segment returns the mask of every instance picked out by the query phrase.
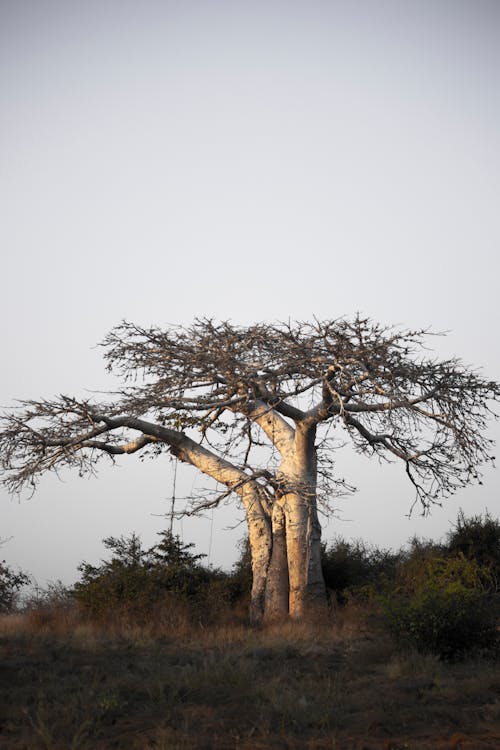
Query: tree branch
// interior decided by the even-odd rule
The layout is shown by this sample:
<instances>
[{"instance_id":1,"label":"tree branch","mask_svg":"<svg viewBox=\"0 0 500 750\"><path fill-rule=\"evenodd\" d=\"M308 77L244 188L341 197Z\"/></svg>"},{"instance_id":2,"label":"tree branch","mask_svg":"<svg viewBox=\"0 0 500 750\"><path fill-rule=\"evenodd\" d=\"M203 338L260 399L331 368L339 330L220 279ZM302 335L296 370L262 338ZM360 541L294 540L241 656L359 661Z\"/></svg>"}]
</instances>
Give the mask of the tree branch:
<instances>
[{"instance_id":1,"label":"tree branch","mask_svg":"<svg viewBox=\"0 0 500 750\"><path fill-rule=\"evenodd\" d=\"M142 435L136 439L125 444L119 445L115 445L99 441L89 440L83 441L79 444L75 444L76 447L97 449L113 455L126 454L131 454L140 450L149 444L159 442L159 439L153 436L147 435Z\"/></svg>"},{"instance_id":2,"label":"tree branch","mask_svg":"<svg viewBox=\"0 0 500 750\"><path fill-rule=\"evenodd\" d=\"M260 427L282 455L292 447L295 431L282 417L274 408L261 401L247 403L246 412L247 416Z\"/></svg>"},{"instance_id":3,"label":"tree branch","mask_svg":"<svg viewBox=\"0 0 500 750\"><path fill-rule=\"evenodd\" d=\"M387 402L370 404L365 402L357 401L359 402L345 404L345 410L354 413L365 412L378 412L391 411L403 408L410 408L420 403L431 400L440 389L436 387L427 393L411 398L406 398L396 397L392 400Z\"/></svg>"}]
</instances>

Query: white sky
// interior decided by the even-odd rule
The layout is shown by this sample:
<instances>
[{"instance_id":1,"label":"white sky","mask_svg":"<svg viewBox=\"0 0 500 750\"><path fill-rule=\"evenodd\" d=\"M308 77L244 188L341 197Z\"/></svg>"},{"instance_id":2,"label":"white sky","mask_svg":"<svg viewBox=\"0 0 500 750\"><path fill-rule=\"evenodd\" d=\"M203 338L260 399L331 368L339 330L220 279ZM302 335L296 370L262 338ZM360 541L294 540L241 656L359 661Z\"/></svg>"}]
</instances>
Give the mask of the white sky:
<instances>
[{"instance_id":1,"label":"white sky","mask_svg":"<svg viewBox=\"0 0 500 750\"><path fill-rule=\"evenodd\" d=\"M498 339L500 120L500 4L494 0L329 0L257 0L107 1L0 0L0 185L2 266L0 403L8 407L17 399L66 393L79 396L111 384L95 345L122 317L144 324L189 323L198 315L244 323L287 319L332 318L360 311L381 322L451 331L435 344L440 355L456 354L499 379ZM0 538L13 537L0 551L8 561L33 573L42 585L48 578L74 582L79 561L100 559L103 537L136 531L151 545L173 489L169 460L142 463L133 455L89 482L68 474L62 483L48 476L33 499L19 503L2 491ZM499 473L488 470L484 485L461 492L428 519L405 518L414 496L400 466L383 467L347 452L340 459L341 468L359 489L324 530L329 539L336 533L396 548L414 534L440 538L462 506L467 513L500 512ZM231 565L243 527L226 531L238 518L230 508L176 528L215 564ZM203 478L183 465L179 470L177 494L205 486Z\"/></svg>"}]
</instances>

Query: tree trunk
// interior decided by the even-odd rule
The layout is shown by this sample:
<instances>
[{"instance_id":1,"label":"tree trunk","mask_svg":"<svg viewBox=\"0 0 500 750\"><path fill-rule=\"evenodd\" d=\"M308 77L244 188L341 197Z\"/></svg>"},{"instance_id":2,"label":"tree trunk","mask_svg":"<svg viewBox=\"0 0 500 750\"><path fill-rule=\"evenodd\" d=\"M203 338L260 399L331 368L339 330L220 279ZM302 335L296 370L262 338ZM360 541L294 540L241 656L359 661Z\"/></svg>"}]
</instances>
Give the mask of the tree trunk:
<instances>
[{"instance_id":1,"label":"tree trunk","mask_svg":"<svg viewBox=\"0 0 500 750\"><path fill-rule=\"evenodd\" d=\"M309 513L308 552L309 556L308 565L308 597L311 602L318 604L326 604L326 590L321 561L321 526L319 522L317 508L316 495L314 501L309 504Z\"/></svg>"},{"instance_id":2,"label":"tree trunk","mask_svg":"<svg viewBox=\"0 0 500 750\"><path fill-rule=\"evenodd\" d=\"M280 476L285 493L284 498L284 508L286 523L286 541L290 592L289 603L289 613L292 618L299 618L305 615L314 603L326 604L326 593L321 566L321 530L317 514L316 495L316 469L315 428L297 425L293 449L284 459L280 471Z\"/></svg>"},{"instance_id":3,"label":"tree trunk","mask_svg":"<svg viewBox=\"0 0 500 750\"><path fill-rule=\"evenodd\" d=\"M248 528L252 570L252 584L250 610L250 621L255 624L259 624L263 620L265 613L269 571L272 555L273 540L271 530L271 522L265 512L257 490L249 483L241 493L241 498L245 508Z\"/></svg>"},{"instance_id":4,"label":"tree trunk","mask_svg":"<svg viewBox=\"0 0 500 750\"><path fill-rule=\"evenodd\" d=\"M154 428L157 434L169 444L171 452L181 460L187 462L196 467L205 474L233 489L239 496L245 509L249 535L252 565L252 586L250 616L251 622L258 623L263 620L266 601L266 591L272 548L272 529L263 488L249 478L247 474L224 459L217 456L182 433L165 428ZM135 419L132 426L141 428L145 424ZM148 431L154 434L153 430Z\"/></svg>"},{"instance_id":5,"label":"tree trunk","mask_svg":"<svg viewBox=\"0 0 500 750\"><path fill-rule=\"evenodd\" d=\"M265 596L265 604L264 617L266 621L281 619L288 615L289 607L289 583L286 541L286 521L282 501L276 500L273 508L272 521L272 547L271 558L268 572Z\"/></svg>"},{"instance_id":6,"label":"tree trunk","mask_svg":"<svg viewBox=\"0 0 500 750\"><path fill-rule=\"evenodd\" d=\"M278 477L281 485L281 492L274 502L271 521L269 517L268 502L261 494L265 491L245 473L226 460L217 456L182 433L135 418L129 418L124 424L168 443L173 454L196 467L204 473L237 492L246 510L252 561L253 584L250 615L253 622L260 622L264 617L275 618L288 613L295 618L303 616L312 602L326 602L326 593L321 569L320 552L321 531L317 515L316 500L316 470L315 427L297 423L293 436L282 427L281 446L283 450L283 459Z\"/></svg>"},{"instance_id":7,"label":"tree trunk","mask_svg":"<svg viewBox=\"0 0 500 750\"><path fill-rule=\"evenodd\" d=\"M290 582L289 613L291 617L296 618L302 617L305 613L307 602L308 558L308 541L307 537L308 527L308 509L306 501L299 495L295 493L288 493L285 498L286 536L289 582Z\"/></svg>"}]
</instances>

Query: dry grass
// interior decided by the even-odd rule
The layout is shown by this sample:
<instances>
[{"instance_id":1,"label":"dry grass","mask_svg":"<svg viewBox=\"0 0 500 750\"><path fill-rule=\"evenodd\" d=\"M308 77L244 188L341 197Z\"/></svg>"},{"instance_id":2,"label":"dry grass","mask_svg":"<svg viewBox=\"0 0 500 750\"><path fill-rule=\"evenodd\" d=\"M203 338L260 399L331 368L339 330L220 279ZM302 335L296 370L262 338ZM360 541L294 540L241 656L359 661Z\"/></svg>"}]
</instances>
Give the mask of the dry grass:
<instances>
[{"instance_id":1,"label":"dry grass","mask_svg":"<svg viewBox=\"0 0 500 750\"><path fill-rule=\"evenodd\" d=\"M477 750L500 747L500 679L498 664L482 661L451 665L413 653L401 657L387 640L370 632L360 611L352 607L340 612L334 625L323 618L315 623L282 623L262 629L250 628L238 617L208 628L191 626L182 611L141 627L122 620L102 626L84 621L75 609L45 610L31 614L6 616L0 620L2 679L0 702L0 749L5 750L200 750L240 748L244 750L288 749L373 750Z\"/></svg>"}]
</instances>

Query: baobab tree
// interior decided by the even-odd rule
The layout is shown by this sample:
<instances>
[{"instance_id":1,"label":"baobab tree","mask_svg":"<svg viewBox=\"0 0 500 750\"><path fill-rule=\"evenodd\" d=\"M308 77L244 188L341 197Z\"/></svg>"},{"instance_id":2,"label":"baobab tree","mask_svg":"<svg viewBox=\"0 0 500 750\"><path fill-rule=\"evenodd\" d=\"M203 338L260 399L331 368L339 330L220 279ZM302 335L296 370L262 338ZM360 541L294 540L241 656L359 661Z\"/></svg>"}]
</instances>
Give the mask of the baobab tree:
<instances>
[{"instance_id":1,"label":"baobab tree","mask_svg":"<svg viewBox=\"0 0 500 750\"><path fill-rule=\"evenodd\" d=\"M351 489L335 472L335 451L349 440L360 453L399 461L424 511L457 489L480 479L481 466L493 459L491 442L485 434L491 403L499 399L500 387L453 358L441 362L430 357L426 344L430 334L425 330L405 331L379 325L359 316L351 321L344 319L307 323L257 324L245 327L203 319L188 327L144 328L126 321L111 331L103 342L108 369L120 376L120 390L99 398L81 399L63 396L54 400L26 401L2 417L0 436L2 479L12 493L35 487L42 473L75 467L81 475L95 472L99 458L145 452L161 455L165 450L212 478L224 490L192 502L183 511L193 513L217 504L232 494L246 511L253 575L251 616L254 621L286 615L301 617L313 603L325 601L325 590L320 561L321 531L317 513L320 502L326 507L335 495Z\"/></svg>"}]
</instances>

